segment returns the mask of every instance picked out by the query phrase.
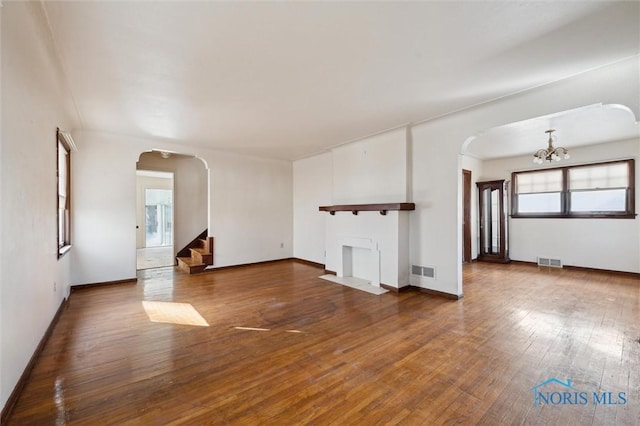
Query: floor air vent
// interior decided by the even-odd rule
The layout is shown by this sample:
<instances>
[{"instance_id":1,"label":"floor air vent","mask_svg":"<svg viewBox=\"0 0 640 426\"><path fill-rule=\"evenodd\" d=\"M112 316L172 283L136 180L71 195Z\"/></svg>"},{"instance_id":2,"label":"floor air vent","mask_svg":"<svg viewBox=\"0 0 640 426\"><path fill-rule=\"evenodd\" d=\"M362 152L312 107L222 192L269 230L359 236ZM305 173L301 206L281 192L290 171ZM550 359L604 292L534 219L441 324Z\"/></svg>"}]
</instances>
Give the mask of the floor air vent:
<instances>
[{"instance_id":1,"label":"floor air vent","mask_svg":"<svg viewBox=\"0 0 640 426\"><path fill-rule=\"evenodd\" d=\"M428 278L435 278L435 267L428 267L424 266L412 265L412 266L411 270L413 275L422 276Z\"/></svg>"},{"instance_id":2,"label":"floor air vent","mask_svg":"<svg viewBox=\"0 0 640 426\"><path fill-rule=\"evenodd\" d=\"M538 265L541 266L553 267L558 268L562 268L563 266L562 261L559 259L548 258L542 257L538 257Z\"/></svg>"}]
</instances>

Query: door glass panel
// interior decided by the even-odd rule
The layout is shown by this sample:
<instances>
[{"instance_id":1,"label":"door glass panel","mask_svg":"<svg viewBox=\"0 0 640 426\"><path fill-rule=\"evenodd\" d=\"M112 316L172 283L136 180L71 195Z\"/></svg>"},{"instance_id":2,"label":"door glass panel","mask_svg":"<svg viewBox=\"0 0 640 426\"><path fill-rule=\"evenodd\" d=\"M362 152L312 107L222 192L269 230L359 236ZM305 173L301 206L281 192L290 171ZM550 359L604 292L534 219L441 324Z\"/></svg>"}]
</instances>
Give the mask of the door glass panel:
<instances>
[{"instance_id":1,"label":"door glass panel","mask_svg":"<svg viewBox=\"0 0 640 426\"><path fill-rule=\"evenodd\" d=\"M497 189L493 189L491 192L491 241L490 254L498 254L500 251L500 226L499 222L500 204L500 191Z\"/></svg>"},{"instance_id":2,"label":"door glass panel","mask_svg":"<svg viewBox=\"0 0 640 426\"><path fill-rule=\"evenodd\" d=\"M487 188L482 191L482 215L483 221L482 225L483 239L483 245L482 249L483 253L491 253L491 236L492 232L491 225L492 222L491 217L491 188Z\"/></svg>"},{"instance_id":3,"label":"door glass panel","mask_svg":"<svg viewBox=\"0 0 640 426\"><path fill-rule=\"evenodd\" d=\"M173 220L172 203L172 190L160 189L145 189L145 219L146 247L168 246L172 244L172 224Z\"/></svg>"},{"instance_id":4,"label":"door glass panel","mask_svg":"<svg viewBox=\"0 0 640 426\"><path fill-rule=\"evenodd\" d=\"M499 189L493 188L485 188L482 193L482 206L483 210L482 214L483 222L482 226L483 238L483 252L487 254L498 254L500 251L500 193Z\"/></svg>"}]
</instances>

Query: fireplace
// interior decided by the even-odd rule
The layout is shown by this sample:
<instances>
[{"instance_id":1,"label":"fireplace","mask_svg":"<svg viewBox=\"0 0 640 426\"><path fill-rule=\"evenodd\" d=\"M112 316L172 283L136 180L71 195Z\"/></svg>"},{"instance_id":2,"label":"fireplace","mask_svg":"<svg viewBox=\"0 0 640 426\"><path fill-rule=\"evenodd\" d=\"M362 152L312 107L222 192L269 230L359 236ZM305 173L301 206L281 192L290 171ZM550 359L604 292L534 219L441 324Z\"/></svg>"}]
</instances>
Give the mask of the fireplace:
<instances>
[{"instance_id":1,"label":"fireplace","mask_svg":"<svg viewBox=\"0 0 640 426\"><path fill-rule=\"evenodd\" d=\"M331 213L327 217L325 242L326 258L326 269L334 272L338 278L352 278L363 282L371 287L397 289L409 284L409 211L416 207L409 203L392 204L325 206L319 209Z\"/></svg>"},{"instance_id":2,"label":"fireplace","mask_svg":"<svg viewBox=\"0 0 640 426\"><path fill-rule=\"evenodd\" d=\"M370 238L341 237L338 242L340 249L341 256L339 256L336 274L339 277L352 277L366 280L371 286L380 287L380 254L377 243Z\"/></svg>"}]
</instances>

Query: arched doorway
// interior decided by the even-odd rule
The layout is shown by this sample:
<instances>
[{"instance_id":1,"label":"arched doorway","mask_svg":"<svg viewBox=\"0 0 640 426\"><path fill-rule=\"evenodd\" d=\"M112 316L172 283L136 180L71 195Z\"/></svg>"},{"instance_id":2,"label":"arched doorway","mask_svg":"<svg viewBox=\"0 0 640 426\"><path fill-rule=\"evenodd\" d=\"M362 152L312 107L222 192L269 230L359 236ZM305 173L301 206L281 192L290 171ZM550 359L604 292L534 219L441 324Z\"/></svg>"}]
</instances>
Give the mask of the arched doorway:
<instances>
[{"instance_id":1,"label":"arched doorway","mask_svg":"<svg viewBox=\"0 0 640 426\"><path fill-rule=\"evenodd\" d=\"M613 235L618 228L632 228L630 223L617 221L613 230L610 221L597 219L575 220L564 218L553 219L512 217L512 172L536 172L618 160L636 157L638 150L638 124L633 113L629 108L619 105L594 104L583 107L508 124L488 129L468 138L461 151L461 168L472 172L472 189L476 188L476 182L504 180L507 186L507 216L509 259L536 264L539 258L569 259L570 265L596 268L611 265L621 264L626 255L613 248L605 251L588 235ZM547 148L548 129L554 129L557 137L556 146L567 148L571 153L570 158L540 164L533 161L533 155L538 149ZM479 202L478 194L476 190L472 193L471 210L476 216L472 221L471 233L472 243L472 258L477 259L479 251L480 229L478 222ZM637 230L627 229L620 234L619 240L631 238L638 235ZM611 266L607 269L617 269Z\"/></svg>"},{"instance_id":2,"label":"arched doorway","mask_svg":"<svg viewBox=\"0 0 640 426\"><path fill-rule=\"evenodd\" d=\"M164 234L154 236L153 243L158 243L158 248L150 248L146 240L147 229L143 228L147 209L146 205L137 207L137 255L142 248L150 252L158 252L162 255L157 258L147 256L138 262L137 269L146 269L151 267L174 266L176 253L207 228L208 218L208 171L204 162L196 156L155 150L140 154L136 167L138 173L143 170L148 175L157 176L162 173L165 177L172 176L172 196L171 223L163 227ZM169 218L169 214L165 212L158 214L161 210L166 209L166 204L159 204L165 207L150 207L151 214L156 211L158 226L162 224L161 220ZM138 193L151 188L145 188L138 183ZM169 238L171 238L170 250L166 248ZM167 192L160 201L167 201ZM170 235L166 232L170 228Z\"/></svg>"}]
</instances>

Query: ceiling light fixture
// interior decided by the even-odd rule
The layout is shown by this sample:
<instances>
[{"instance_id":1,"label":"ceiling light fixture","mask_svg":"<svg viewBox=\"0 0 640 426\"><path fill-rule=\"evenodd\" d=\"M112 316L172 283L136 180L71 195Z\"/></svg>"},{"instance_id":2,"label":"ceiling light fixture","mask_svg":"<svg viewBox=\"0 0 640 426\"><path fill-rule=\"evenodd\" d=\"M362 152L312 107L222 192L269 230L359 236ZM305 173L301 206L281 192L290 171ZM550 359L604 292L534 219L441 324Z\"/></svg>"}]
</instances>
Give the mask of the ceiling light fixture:
<instances>
[{"instance_id":1,"label":"ceiling light fixture","mask_svg":"<svg viewBox=\"0 0 640 426\"><path fill-rule=\"evenodd\" d=\"M565 160L570 158L568 150L563 147L554 148L553 143L556 139L555 135L553 135L554 129L551 129L544 132L548 134L548 147L545 149L541 149L537 151L534 155L533 162L537 164L543 164L545 160L549 162L556 161L560 161L563 156Z\"/></svg>"}]
</instances>

